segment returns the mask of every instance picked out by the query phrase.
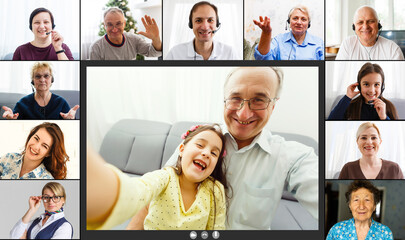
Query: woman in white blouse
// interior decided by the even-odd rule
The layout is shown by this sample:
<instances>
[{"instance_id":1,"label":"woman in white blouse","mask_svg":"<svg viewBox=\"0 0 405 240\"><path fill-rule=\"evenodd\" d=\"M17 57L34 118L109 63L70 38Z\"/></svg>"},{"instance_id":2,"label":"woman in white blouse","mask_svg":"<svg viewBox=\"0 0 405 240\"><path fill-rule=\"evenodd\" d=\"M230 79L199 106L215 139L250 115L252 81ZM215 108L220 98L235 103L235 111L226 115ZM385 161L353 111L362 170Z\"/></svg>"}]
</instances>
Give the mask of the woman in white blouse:
<instances>
[{"instance_id":1,"label":"woman in white blouse","mask_svg":"<svg viewBox=\"0 0 405 240\"><path fill-rule=\"evenodd\" d=\"M29 208L25 214L16 224L10 232L10 238L15 239L71 239L73 235L73 227L65 218L63 209L66 199L66 195L64 187L60 184L56 182L49 182L43 187L41 196L29 196ZM35 219L31 220L40 207L41 199L43 202L45 212Z\"/></svg>"}]
</instances>

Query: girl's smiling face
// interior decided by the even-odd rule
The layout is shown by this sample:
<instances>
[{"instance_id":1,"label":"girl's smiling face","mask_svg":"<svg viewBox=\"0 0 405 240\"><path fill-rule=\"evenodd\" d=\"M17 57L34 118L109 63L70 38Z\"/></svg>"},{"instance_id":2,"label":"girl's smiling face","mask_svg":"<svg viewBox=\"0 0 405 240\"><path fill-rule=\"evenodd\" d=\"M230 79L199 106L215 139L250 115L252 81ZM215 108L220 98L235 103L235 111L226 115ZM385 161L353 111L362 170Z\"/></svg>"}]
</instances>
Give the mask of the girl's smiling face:
<instances>
[{"instance_id":1,"label":"girl's smiling face","mask_svg":"<svg viewBox=\"0 0 405 240\"><path fill-rule=\"evenodd\" d=\"M220 154L222 149L222 141L215 131L207 130L196 134L186 145L180 144L180 151L182 172L187 180L191 182L197 183L201 182L211 175L217 163Z\"/></svg>"},{"instance_id":2,"label":"girl's smiling face","mask_svg":"<svg viewBox=\"0 0 405 240\"><path fill-rule=\"evenodd\" d=\"M381 94L382 78L380 74L378 73L373 72L366 75L360 80L360 84L361 94L365 99L367 104L368 101L374 100L380 96Z\"/></svg>"}]
</instances>

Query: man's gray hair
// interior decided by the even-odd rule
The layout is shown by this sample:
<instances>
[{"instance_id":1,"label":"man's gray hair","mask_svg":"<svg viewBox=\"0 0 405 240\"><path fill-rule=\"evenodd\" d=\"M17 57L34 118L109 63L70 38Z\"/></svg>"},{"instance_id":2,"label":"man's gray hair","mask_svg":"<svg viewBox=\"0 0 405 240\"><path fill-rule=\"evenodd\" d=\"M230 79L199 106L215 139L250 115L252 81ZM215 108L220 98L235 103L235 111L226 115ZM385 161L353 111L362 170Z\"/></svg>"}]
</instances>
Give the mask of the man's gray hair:
<instances>
[{"instance_id":1,"label":"man's gray hair","mask_svg":"<svg viewBox=\"0 0 405 240\"><path fill-rule=\"evenodd\" d=\"M354 14L353 19L353 23L357 23L356 22L358 15L358 13L361 9L366 8L367 8L372 11L373 14L377 20L378 21L379 19L376 11L373 7L366 5L362 5L364 6L360 6L359 9L358 7Z\"/></svg>"},{"instance_id":2,"label":"man's gray hair","mask_svg":"<svg viewBox=\"0 0 405 240\"><path fill-rule=\"evenodd\" d=\"M283 80L284 74L281 68L275 67L268 67L270 68L276 73L278 80L278 84L279 82L278 88L276 92L276 97L279 98L280 96L283 84ZM231 76L238 70L242 68L243 67L239 67L234 69L233 69L228 75L225 81L224 86L224 92L226 89L226 87L228 83Z\"/></svg>"},{"instance_id":3,"label":"man's gray hair","mask_svg":"<svg viewBox=\"0 0 405 240\"><path fill-rule=\"evenodd\" d=\"M109 7L104 13L104 20L106 16L106 15L111 12L118 13L120 13L125 18L124 12L122 11L123 10L117 7Z\"/></svg>"}]
</instances>

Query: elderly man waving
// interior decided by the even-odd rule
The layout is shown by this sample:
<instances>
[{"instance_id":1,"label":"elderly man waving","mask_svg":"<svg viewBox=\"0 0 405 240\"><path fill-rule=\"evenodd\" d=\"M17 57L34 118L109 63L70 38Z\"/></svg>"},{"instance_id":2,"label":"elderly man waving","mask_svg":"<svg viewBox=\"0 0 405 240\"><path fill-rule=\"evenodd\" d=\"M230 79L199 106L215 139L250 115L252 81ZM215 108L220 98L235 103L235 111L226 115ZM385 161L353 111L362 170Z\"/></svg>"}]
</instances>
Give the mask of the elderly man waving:
<instances>
[{"instance_id":1,"label":"elderly man waving","mask_svg":"<svg viewBox=\"0 0 405 240\"><path fill-rule=\"evenodd\" d=\"M150 57L156 57L161 56L162 45L159 34L159 30L155 20L149 16L145 16L142 20L143 25L145 26L146 32L140 32L138 33L152 40L152 43L148 43L140 37L134 34L123 31L126 25L125 17L122 10L116 7L111 7L104 12L104 24L107 34L99 39L90 46L90 60L127 60L136 59L137 54L144 55Z\"/></svg>"}]
</instances>

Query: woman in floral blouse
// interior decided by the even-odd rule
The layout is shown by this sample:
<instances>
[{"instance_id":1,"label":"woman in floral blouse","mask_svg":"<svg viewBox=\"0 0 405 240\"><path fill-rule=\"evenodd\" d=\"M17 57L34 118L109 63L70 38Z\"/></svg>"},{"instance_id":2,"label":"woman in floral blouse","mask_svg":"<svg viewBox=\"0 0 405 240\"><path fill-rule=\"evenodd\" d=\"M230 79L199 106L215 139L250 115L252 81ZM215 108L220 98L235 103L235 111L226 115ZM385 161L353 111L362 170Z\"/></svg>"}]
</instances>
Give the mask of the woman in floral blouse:
<instances>
[{"instance_id":1,"label":"woman in floral blouse","mask_svg":"<svg viewBox=\"0 0 405 240\"><path fill-rule=\"evenodd\" d=\"M33 128L27 138L24 151L21 153L8 153L1 157L0 158L0 177L3 179L31 179L35 178L44 179L65 179L67 172L66 162L70 159L65 150L63 133L57 124L53 123L45 122Z\"/></svg>"},{"instance_id":2,"label":"woman in floral blouse","mask_svg":"<svg viewBox=\"0 0 405 240\"><path fill-rule=\"evenodd\" d=\"M373 220L373 215L380 200L380 195L379 191L370 181L364 180L356 180L351 183L345 195L350 210L353 216L351 219L336 223L330 230L327 236L326 240L377 240L375 239L384 240L393 240L393 235L391 230L386 226Z\"/></svg>"}]
</instances>

